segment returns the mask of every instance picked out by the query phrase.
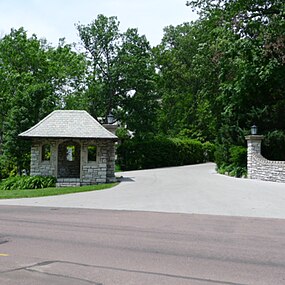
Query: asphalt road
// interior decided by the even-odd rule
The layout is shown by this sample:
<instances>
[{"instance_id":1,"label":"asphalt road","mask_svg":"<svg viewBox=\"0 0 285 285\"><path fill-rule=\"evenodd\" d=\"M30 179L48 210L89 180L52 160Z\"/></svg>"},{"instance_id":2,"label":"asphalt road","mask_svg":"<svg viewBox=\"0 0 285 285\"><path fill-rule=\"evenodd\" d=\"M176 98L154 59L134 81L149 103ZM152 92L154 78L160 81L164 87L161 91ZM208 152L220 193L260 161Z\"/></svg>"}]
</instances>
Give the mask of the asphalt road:
<instances>
[{"instance_id":1,"label":"asphalt road","mask_svg":"<svg viewBox=\"0 0 285 285\"><path fill-rule=\"evenodd\" d=\"M285 220L183 214L144 212L114 211L82 209L38 207L0 206L0 285L7 285L74 285L96 284L113 285L144 285L149 284L164 285L239 284L277 285L285 283Z\"/></svg>"},{"instance_id":2,"label":"asphalt road","mask_svg":"<svg viewBox=\"0 0 285 285\"><path fill-rule=\"evenodd\" d=\"M102 191L97 191L56 196L24 199L0 200L0 205L18 205L35 206L80 208L122 210L147 211L182 213L236 216L279 218L285 219L285 184L245 179L239 179L217 174L215 171L215 164L211 163L178 167L116 173L123 176L123 181L116 187Z\"/></svg>"}]
</instances>

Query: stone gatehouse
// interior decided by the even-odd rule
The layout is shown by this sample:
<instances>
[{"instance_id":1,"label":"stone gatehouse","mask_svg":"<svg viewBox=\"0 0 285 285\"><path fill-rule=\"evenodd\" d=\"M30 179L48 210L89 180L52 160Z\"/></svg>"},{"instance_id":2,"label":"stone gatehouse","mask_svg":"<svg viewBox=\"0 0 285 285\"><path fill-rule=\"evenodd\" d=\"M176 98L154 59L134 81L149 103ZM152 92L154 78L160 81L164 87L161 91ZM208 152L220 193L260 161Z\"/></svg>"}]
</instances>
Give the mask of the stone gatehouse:
<instances>
[{"instance_id":1,"label":"stone gatehouse","mask_svg":"<svg viewBox=\"0 0 285 285\"><path fill-rule=\"evenodd\" d=\"M111 182L115 181L114 171L115 167L115 144L117 137L106 129L89 114L85 111L65 110L55 111L46 117L36 125L19 135L20 137L32 140L31 155L31 176L41 175L44 176L52 176L57 177L57 186L84 185Z\"/></svg>"}]
</instances>

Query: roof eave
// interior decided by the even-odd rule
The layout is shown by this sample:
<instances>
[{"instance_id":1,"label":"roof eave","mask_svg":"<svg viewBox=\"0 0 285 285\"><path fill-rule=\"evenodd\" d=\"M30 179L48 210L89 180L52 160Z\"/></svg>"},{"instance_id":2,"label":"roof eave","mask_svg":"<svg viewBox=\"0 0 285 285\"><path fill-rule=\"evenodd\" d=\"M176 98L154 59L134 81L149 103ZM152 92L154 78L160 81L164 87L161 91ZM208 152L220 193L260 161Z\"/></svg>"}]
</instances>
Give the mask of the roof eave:
<instances>
[{"instance_id":1,"label":"roof eave","mask_svg":"<svg viewBox=\"0 0 285 285\"><path fill-rule=\"evenodd\" d=\"M79 139L83 140L85 139L90 140L94 139L99 140L103 139L106 140L110 140L117 141L119 140L118 137L76 137L56 136L33 136L23 135L19 134L18 137L29 140L36 139L70 139L70 140L75 139Z\"/></svg>"}]
</instances>

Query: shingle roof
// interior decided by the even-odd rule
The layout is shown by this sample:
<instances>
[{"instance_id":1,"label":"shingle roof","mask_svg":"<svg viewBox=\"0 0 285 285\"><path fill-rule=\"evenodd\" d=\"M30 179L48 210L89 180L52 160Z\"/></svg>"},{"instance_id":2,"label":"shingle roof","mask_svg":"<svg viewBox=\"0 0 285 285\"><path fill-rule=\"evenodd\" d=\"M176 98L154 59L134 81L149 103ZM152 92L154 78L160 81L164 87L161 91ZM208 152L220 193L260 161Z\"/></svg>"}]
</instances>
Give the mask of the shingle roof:
<instances>
[{"instance_id":1,"label":"shingle roof","mask_svg":"<svg viewBox=\"0 0 285 285\"><path fill-rule=\"evenodd\" d=\"M106 129L98 122L87 112L82 110L56 110L51 113L38 123L26 131L19 134L20 137L29 138L84 138L117 139L117 137Z\"/></svg>"}]
</instances>

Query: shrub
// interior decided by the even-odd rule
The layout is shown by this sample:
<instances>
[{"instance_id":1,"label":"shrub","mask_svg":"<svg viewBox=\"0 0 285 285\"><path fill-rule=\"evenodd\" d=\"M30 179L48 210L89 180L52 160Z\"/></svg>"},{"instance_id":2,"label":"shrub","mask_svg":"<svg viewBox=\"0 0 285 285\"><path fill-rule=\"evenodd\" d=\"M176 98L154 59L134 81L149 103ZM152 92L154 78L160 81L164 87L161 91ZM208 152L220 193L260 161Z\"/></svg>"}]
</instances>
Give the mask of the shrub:
<instances>
[{"instance_id":1,"label":"shrub","mask_svg":"<svg viewBox=\"0 0 285 285\"><path fill-rule=\"evenodd\" d=\"M229 164L229 165L224 164L218 169L218 173L223 174L224 174L235 177L247 177L247 171L246 167L243 167L237 166L233 164Z\"/></svg>"},{"instance_id":2,"label":"shrub","mask_svg":"<svg viewBox=\"0 0 285 285\"><path fill-rule=\"evenodd\" d=\"M0 189L3 190L8 190L12 189L13 190L16 184L18 184L20 179L19 178L21 177L14 176L16 177L11 177L4 180L2 182L0 186Z\"/></svg>"},{"instance_id":3,"label":"shrub","mask_svg":"<svg viewBox=\"0 0 285 285\"><path fill-rule=\"evenodd\" d=\"M172 141L175 145L177 154L176 155L175 159L176 161L175 165L183 165L199 163L205 162L204 161L203 145L200 141L188 139L172 139Z\"/></svg>"},{"instance_id":4,"label":"shrub","mask_svg":"<svg viewBox=\"0 0 285 285\"><path fill-rule=\"evenodd\" d=\"M229 161L233 164L238 167L246 167L247 165L247 148L242 146L234 146L230 148L229 153L230 151L230 156Z\"/></svg>"},{"instance_id":5,"label":"shrub","mask_svg":"<svg viewBox=\"0 0 285 285\"><path fill-rule=\"evenodd\" d=\"M202 144L203 149L204 161L206 162L210 161L214 161L214 155L216 148L215 144L208 142L206 142Z\"/></svg>"},{"instance_id":6,"label":"shrub","mask_svg":"<svg viewBox=\"0 0 285 285\"><path fill-rule=\"evenodd\" d=\"M242 146L232 146L228 148L227 148L223 145L219 145L216 150L215 155L216 163L218 168L218 172L222 174L225 174L236 177L246 177L247 175L247 148Z\"/></svg>"},{"instance_id":7,"label":"shrub","mask_svg":"<svg viewBox=\"0 0 285 285\"><path fill-rule=\"evenodd\" d=\"M229 160L230 155L229 154L229 149L226 145L222 144L217 144L216 147L214 154L214 158L218 169L225 165L229 164L230 163Z\"/></svg>"},{"instance_id":8,"label":"shrub","mask_svg":"<svg viewBox=\"0 0 285 285\"><path fill-rule=\"evenodd\" d=\"M175 138L175 139L157 137L155 138L143 140L133 139L126 141L119 145L117 150L118 158L117 162L123 170L146 169L160 167L175 166L205 162L209 160L213 155L214 146L210 143L203 144L196 140Z\"/></svg>"},{"instance_id":9,"label":"shrub","mask_svg":"<svg viewBox=\"0 0 285 285\"><path fill-rule=\"evenodd\" d=\"M125 140L129 138L130 136L130 135L127 129L122 127L120 127L116 129L116 133L115 133L117 137L121 140Z\"/></svg>"},{"instance_id":10,"label":"shrub","mask_svg":"<svg viewBox=\"0 0 285 285\"><path fill-rule=\"evenodd\" d=\"M0 185L0 190L11 190L32 189L37 189L41 188L54 187L56 183L56 178L51 176L45 176L47 177L39 176L13 176L15 177L10 177L2 181Z\"/></svg>"},{"instance_id":11,"label":"shrub","mask_svg":"<svg viewBox=\"0 0 285 285\"><path fill-rule=\"evenodd\" d=\"M0 179L2 179L6 178L10 176L15 176L17 173L17 167L13 162L4 159L3 155L0 155Z\"/></svg>"}]
</instances>

